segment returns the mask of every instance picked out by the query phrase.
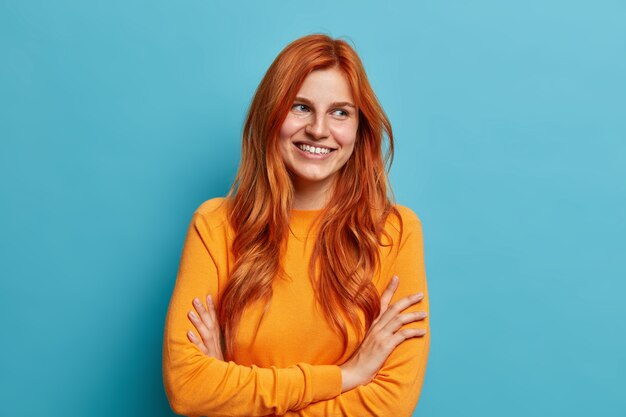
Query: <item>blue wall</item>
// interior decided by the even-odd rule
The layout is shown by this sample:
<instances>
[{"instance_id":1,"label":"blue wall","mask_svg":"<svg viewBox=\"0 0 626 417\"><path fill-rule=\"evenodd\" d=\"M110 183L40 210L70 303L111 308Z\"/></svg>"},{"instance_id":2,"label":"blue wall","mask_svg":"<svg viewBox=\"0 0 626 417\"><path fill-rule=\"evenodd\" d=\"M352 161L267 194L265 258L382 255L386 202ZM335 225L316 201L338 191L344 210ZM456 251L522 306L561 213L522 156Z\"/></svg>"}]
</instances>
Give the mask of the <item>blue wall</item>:
<instances>
[{"instance_id":1,"label":"blue wall","mask_svg":"<svg viewBox=\"0 0 626 417\"><path fill-rule=\"evenodd\" d=\"M0 122L1 258L0 315L2 334L0 382L3 415L171 416L161 382L162 329L186 229L194 209L205 199L226 194L237 168L243 117L258 82L277 53L291 40L314 31L351 38L363 60L371 81L394 126L398 149L391 174L397 201L411 207L422 218L431 303L432 343L428 372L416 416L626 416L623 375L626 370L625 306L626 268L626 4L616 1L495 1L316 2L116 1L4 1L0 2Z\"/></svg>"}]
</instances>

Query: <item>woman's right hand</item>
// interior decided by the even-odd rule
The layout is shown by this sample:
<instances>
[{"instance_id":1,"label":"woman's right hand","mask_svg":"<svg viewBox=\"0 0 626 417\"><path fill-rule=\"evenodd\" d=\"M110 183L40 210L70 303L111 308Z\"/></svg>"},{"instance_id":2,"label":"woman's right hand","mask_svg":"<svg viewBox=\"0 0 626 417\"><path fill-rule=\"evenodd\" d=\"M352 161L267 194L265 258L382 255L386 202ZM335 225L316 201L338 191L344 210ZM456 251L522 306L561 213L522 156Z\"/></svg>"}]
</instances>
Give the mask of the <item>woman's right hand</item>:
<instances>
[{"instance_id":1,"label":"woman's right hand","mask_svg":"<svg viewBox=\"0 0 626 417\"><path fill-rule=\"evenodd\" d=\"M399 330L404 324L424 319L428 314L422 311L400 314L405 309L423 299L423 293L410 295L399 300L389 307L390 301L398 286L399 278L394 275L381 297L381 306L379 315L366 334L364 339L359 347L347 362L340 365L342 376L342 392L350 390L360 385L365 385L373 379L393 350L406 339L413 337L420 337L426 335L426 330L412 328Z\"/></svg>"}]
</instances>

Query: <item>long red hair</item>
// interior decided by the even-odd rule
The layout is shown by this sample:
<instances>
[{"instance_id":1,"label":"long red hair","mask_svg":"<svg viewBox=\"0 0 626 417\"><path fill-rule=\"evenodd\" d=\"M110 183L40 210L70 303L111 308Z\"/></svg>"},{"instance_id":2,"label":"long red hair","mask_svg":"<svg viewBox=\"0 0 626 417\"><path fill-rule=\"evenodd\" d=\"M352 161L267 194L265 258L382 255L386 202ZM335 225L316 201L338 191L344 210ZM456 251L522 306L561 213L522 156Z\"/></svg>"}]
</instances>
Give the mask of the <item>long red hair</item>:
<instances>
[{"instance_id":1,"label":"long red hair","mask_svg":"<svg viewBox=\"0 0 626 417\"><path fill-rule=\"evenodd\" d=\"M391 214L402 220L391 200L387 174L393 159L393 137L391 125L370 85L360 58L347 42L321 34L313 34L295 40L282 50L271 65L257 88L244 124L241 162L234 182L226 198L230 223L235 233L232 250L235 261L219 305L218 318L223 327L226 347L225 357L231 357L234 350L235 332L245 306L250 303L264 300L266 309L272 296L272 280L282 273L280 261L288 237L290 214L294 192L289 173L282 159L278 141L280 129L304 80L311 71L333 67L341 69L349 82L359 114L359 124L353 154L341 169L328 204L323 210L309 269L318 302L327 320L343 340L344 354L348 343L348 334L342 314L349 320L361 339L380 312L380 299L372 280L379 263L379 249L386 219ZM383 156L384 133L388 141L387 151ZM363 313L365 324L357 317L359 309ZM315 277L316 265L319 272Z\"/></svg>"}]
</instances>

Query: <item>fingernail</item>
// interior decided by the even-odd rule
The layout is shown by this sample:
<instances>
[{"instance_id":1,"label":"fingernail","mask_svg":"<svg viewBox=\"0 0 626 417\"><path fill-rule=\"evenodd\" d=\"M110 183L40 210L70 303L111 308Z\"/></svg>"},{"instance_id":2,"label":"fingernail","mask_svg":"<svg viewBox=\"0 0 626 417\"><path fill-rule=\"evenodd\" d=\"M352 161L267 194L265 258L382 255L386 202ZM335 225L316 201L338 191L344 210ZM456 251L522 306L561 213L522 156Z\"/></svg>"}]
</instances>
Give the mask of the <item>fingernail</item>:
<instances>
[{"instance_id":1,"label":"fingernail","mask_svg":"<svg viewBox=\"0 0 626 417\"><path fill-rule=\"evenodd\" d=\"M211 295L208 295L209 302L212 304L213 304L213 301Z\"/></svg>"},{"instance_id":2,"label":"fingernail","mask_svg":"<svg viewBox=\"0 0 626 417\"><path fill-rule=\"evenodd\" d=\"M187 333L190 338L194 339L195 337L192 331L188 331L188 333Z\"/></svg>"},{"instance_id":3,"label":"fingernail","mask_svg":"<svg viewBox=\"0 0 626 417\"><path fill-rule=\"evenodd\" d=\"M190 311L192 312L189 312L189 314L193 319L197 319L197 317L194 312Z\"/></svg>"},{"instance_id":4,"label":"fingernail","mask_svg":"<svg viewBox=\"0 0 626 417\"><path fill-rule=\"evenodd\" d=\"M193 303L197 305L201 304L200 303L200 300L198 298L194 298Z\"/></svg>"}]
</instances>

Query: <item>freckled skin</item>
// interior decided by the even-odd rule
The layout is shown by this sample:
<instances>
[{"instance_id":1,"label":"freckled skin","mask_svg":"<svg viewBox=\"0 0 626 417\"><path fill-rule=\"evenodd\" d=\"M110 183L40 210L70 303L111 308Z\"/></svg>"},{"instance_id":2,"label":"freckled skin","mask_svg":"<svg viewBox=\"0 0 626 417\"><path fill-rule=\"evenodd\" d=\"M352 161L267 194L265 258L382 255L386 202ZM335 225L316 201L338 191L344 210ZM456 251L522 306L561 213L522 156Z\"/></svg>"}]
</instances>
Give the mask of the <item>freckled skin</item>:
<instances>
[{"instance_id":1,"label":"freckled skin","mask_svg":"<svg viewBox=\"0 0 626 417\"><path fill-rule=\"evenodd\" d=\"M279 139L280 151L286 166L292 177L297 199L299 194L307 193L309 201L314 196L317 201L312 205L317 205L326 197L338 172L353 153L358 126L358 109L348 106L332 106L332 103L345 102L354 103L350 86L343 72L335 67L330 69L316 70L308 75L296 96L308 99L309 103L296 99L281 127ZM335 149L328 157L322 160L309 159L302 155L294 144L301 141L311 144Z\"/></svg>"}]
</instances>

